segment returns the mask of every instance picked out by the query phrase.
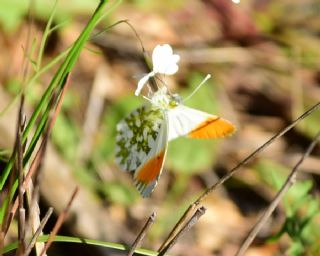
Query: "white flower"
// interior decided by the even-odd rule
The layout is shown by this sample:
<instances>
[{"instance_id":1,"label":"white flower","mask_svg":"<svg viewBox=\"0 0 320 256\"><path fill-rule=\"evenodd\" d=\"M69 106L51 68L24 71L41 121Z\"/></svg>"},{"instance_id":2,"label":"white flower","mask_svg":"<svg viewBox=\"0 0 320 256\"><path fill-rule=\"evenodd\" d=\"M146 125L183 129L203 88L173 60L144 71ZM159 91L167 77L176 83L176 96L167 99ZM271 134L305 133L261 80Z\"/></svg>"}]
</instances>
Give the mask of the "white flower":
<instances>
[{"instance_id":1,"label":"white flower","mask_svg":"<svg viewBox=\"0 0 320 256\"><path fill-rule=\"evenodd\" d=\"M166 44L162 45L157 45L154 49L152 55L153 70L149 73L144 76L139 80L137 88L134 95L138 96L144 85L149 79L151 77L156 75L157 73L166 75L170 75L174 74L178 71L179 67L178 67L177 63L180 59L180 56L176 54L173 54L173 50L169 44Z\"/></svg>"}]
</instances>

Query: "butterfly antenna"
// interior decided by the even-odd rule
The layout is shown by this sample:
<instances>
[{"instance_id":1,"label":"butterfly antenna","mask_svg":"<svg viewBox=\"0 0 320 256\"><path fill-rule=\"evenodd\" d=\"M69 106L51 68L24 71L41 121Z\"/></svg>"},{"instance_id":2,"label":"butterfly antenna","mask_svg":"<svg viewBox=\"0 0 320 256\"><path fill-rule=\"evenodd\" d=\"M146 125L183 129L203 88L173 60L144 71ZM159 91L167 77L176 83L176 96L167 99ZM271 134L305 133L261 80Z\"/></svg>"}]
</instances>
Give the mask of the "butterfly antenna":
<instances>
[{"instance_id":1,"label":"butterfly antenna","mask_svg":"<svg viewBox=\"0 0 320 256\"><path fill-rule=\"evenodd\" d=\"M183 101L184 102L190 99L200 88L207 80L211 78L211 76L209 73L202 81L193 91L191 94L186 97Z\"/></svg>"},{"instance_id":2,"label":"butterfly antenna","mask_svg":"<svg viewBox=\"0 0 320 256\"><path fill-rule=\"evenodd\" d=\"M142 96L143 98L151 103L152 103L152 100L149 98L145 96Z\"/></svg>"}]
</instances>

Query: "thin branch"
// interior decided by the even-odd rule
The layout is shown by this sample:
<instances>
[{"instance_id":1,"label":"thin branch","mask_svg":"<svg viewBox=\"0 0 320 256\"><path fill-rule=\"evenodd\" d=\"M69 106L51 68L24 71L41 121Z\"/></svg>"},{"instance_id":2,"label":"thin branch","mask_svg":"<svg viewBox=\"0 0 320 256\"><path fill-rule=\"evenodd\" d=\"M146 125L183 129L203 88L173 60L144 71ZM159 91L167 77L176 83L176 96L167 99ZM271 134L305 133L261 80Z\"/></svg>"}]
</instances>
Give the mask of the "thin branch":
<instances>
[{"instance_id":1,"label":"thin branch","mask_svg":"<svg viewBox=\"0 0 320 256\"><path fill-rule=\"evenodd\" d=\"M39 148L39 149L36 154L34 159L32 162L28 172L24 180L23 185L23 189L25 190L29 184L30 181L33 176L37 171L40 164L40 162L44 154L45 150L45 144L43 140ZM15 213L18 207L18 200L16 199L13 205L12 210L12 214L16 214Z\"/></svg>"},{"instance_id":2,"label":"thin branch","mask_svg":"<svg viewBox=\"0 0 320 256\"><path fill-rule=\"evenodd\" d=\"M28 8L28 17L27 17L30 24L29 24L27 32L26 40L25 49L24 53L28 53L27 52L31 53L31 43L32 39L31 38L32 32L32 28L34 24L34 7L35 5L34 0L30 0ZM22 73L23 71L22 78L22 85L25 85L25 83L27 80L28 75L30 68L30 64L29 59L28 57L24 55L23 59L22 68Z\"/></svg>"},{"instance_id":3,"label":"thin branch","mask_svg":"<svg viewBox=\"0 0 320 256\"><path fill-rule=\"evenodd\" d=\"M21 141L22 136L21 131L24 128L23 113L24 95L22 94L18 111L18 115L16 129L16 136L14 145L14 149L10 157L10 161L15 161L17 157L17 153L19 159L17 159L18 163L16 163L16 169L18 173L19 189L19 194L17 199L16 197L16 209L18 208L18 199L20 203L20 206L23 205L23 193L21 192L21 188L24 181L23 174L23 168L21 163L23 156L23 150L24 148ZM13 186L16 179L16 173L14 170L10 172L10 177L9 177L7 197L4 201L5 202L3 206L5 210L4 213L3 223L1 223L0 234L0 247L4 243L4 239L9 229L11 222L14 217L15 210L12 214L13 205L11 197L13 190ZM20 236L24 231L20 229L17 231L20 233L19 238L22 236ZM24 222L21 215L18 219L18 221Z\"/></svg>"},{"instance_id":4,"label":"thin branch","mask_svg":"<svg viewBox=\"0 0 320 256\"><path fill-rule=\"evenodd\" d=\"M69 73L63 82L64 84L60 93L57 92L53 94L50 104L51 111L50 111L46 128L43 134L43 139L41 143L41 147L37 153L37 160L35 165L33 166L35 170L35 178L34 189L32 195L32 200L34 203L31 207L39 207L35 204L39 197L40 183L42 175L41 171L44 161L47 145L49 141L51 132L56 121L58 115L61 109L62 103L64 96L69 84ZM45 246L44 243L36 244L36 255L41 255L42 252ZM30 225L32 220L30 214ZM39 219L34 225L39 223Z\"/></svg>"},{"instance_id":5,"label":"thin branch","mask_svg":"<svg viewBox=\"0 0 320 256\"><path fill-rule=\"evenodd\" d=\"M188 217L189 217L191 212L193 212L196 208L197 205L194 203L189 206L189 207L185 212L183 215L176 224L167 237L162 244L158 250L158 251L162 251L168 244L172 239L178 232L186 221Z\"/></svg>"},{"instance_id":6,"label":"thin branch","mask_svg":"<svg viewBox=\"0 0 320 256\"><path fill-rule=\"evenodd\" d=\"M17 256L21 256L25 255L26 241L25 243L26 225L26 216L25 212L26 212L24 208L20 208L19 206L18 215L18 240L19 244L18 245L18 249L16 250L16 254Z\"/></svg>"},{"instance_id":7,"label":"thin branch","mask_svg":"<svg viewBox=\"0 0 320 256\"><path fill-rule=\"evenodd\" d=\"M47 145L51 132L56 121L57 117L60 112L62 104L63 99L65 95L67 89L69 85L69 73L68 73L65 78L63 82L64 85L60 93L57 92L53 94L52 99L50 102L51 106L54 111L50 113L50 115L48 118L48 123L45 131L44 132L43 140L41 144L41 149L39 158L35 168L36 168L35 173L36 177L35 182L36 180L36 186L39 182L40 176L39 177L40 170L42 167L44 159L44 155L46 151Z\"/></svg>"},{"instance_id":8,"label":"thin branch","mask_svg":"<svg viewBox=\"0 0 320 256\"><path fill-rule=\"evenodd\" d=\"M69 84L69 73L63 82L65 85L62 89L59 96L58 93L54 95L51 101L52 106L56 106L54 111L52 115L48 119L48 123L46 131L44 133L44 137L42 141L34 159L25 178L23 179L22 186L19 186L19 191L25 191L33 175L37 176L36 177L36 182L35 186L37 186L38 181L40 177L40 170L42 167L43 162L47 144L49 137L58 114L61 110L62 102ZM16 198L13 204L9 199L6 208L7 209L5 213L4 222L1 226L0 235L0 245L4 244L3 241L9 228L11 222L18 208L19 202L18 198ZM9 180L9 194L10 196L14 177ZM16 149L12 154L11 158L14 158L16 155Z\"/></svg>"},{"instance_id":9,"label":"thin branch","mask_svg":"<svg viewBox=\"0 0 320 256\"><path fill-rule=\"evenodd\" d=\"M156 217L156 213L154 212L153 212L138 235L131 247L130 252L129 250L128 256L132 256L137 247L139 247L141 244L147 232L151 226L154 222Z\"/></svg>"},{"instance_id":10,"label":"thin branch","mask_svg":"<svg viewBox=\"0 0 320 256\"><path fill-rule=\"evenodd\" d=\"M48 240L45 246L40 254L40 256L43 256L46 252L52 243L59 230L67 216L69 212L71 205L74 200L75 197L78 192L78 187L76 187L67 205L63 211L60 214L57 220L53 229L48 238Z\"/></svg>"},{"instance_id":11,"label":"thin branch","mask_svg":"<svg viewBox=\"0 0 320 256\"><path fill-rule=\"evenodd\" d=\"M61 93L60 97L55 96L52 102L56 102L58 99L58 102L55 110L53 114L52 113L52 118L49 118L49 123L48 121L47 129L44 133L44 137L35 156L35 157L32 162L23 184L23 189L25 190L34 174L35 175L37 176L42 166L48 140L52 130L53 126L56 121L57 116L61 109L62 103L62 101L64 97L69 84L69 76L68 74L65 81L65 85L62 90ZM17 209L18 205L18 201L16 199L15 201L12 210L12 214L14 215ZM37 184L39 177L35 179Z\"/></svg>"},{"instance_id":12,"label":"thin branch","mask_svg":"<svg viewBox=\"0 0 320 256\"><path fill-rule=\"evenodd\" d=\"M259 219L253 228L249 233L247 237L242 245L236 254L236 256L242 256L248 248L261 229L273 212L278 205L285 194L289 189L295 182L296 180L296 176L300 166L303 162L310 154L318 142L320 138L320 132L319 132L309 146L305 152L297 163L292 170L283 186L282 187L263 214Z\"/></svg>"},{"instance_id":13,"label":"thin branch","mask_svg":"<svg viewBox=\"0 0 320 256\"><path fill-rule=\"evenodd\" d=\"M27 220L27 230L31 230L29 232L30 234L34 234L39 228L41 224L40 214L39 199L40 195L39 194L40 188L39 184L35 186L33 186L32 181L32 179L29 183L29 185L26 189L26 194L28 199L29 209L29 216ZM42 250L44 246L44 242L40 242L35 245L35 255L39 255L39 254Z\"/></svg>"},{"instance_id":14,"label":"thin branch","mask_svg":"<svg viewBox=\"0 0 320 256\"><path fill-rule=\"evenodd\" d=\"M249 160L261 152L270 145L277 139L282 136L286 133L296 125L320 107L320 102L319 102L313 106L290 124L278 133L272 137L266 142L243 160L217 182L210 187L191 204L177 223L163 243L157 251L162 251L166 247L167 247L170 241L172 241L172 237L176 234L188 217L201 202L220 185L230 178L231 178L234 173L243 165L249 162Z\"/></svg>"},{"instance_id":15,"label":"thin branch","mask_svg":"<svg viewBox=\"0 0 320 256\"><path fill-rule=\"evenodd\" d=\"M23 154L22 135L24 127L23 124L23 111L24 99L24 95L22 94L20 102L18 117L17 125L16 138L16 148L17 156L16 167L18 175L18 208L19 206L18 215L18 232L19 246L17 251L17 255L24 255L26 245L25 241L26 229L26 225L24 203L24 193L23 184L24 180L23 161Z\"/></svg>"},{"instance_id":16,"label":"thin branch","mask_svg":"<svg viewBox=\"0 0 320 256\"><path fill-rule=\"evenodd\" d=\"M205 207L201 206L201 207L196 210L196 211L190 219L181 229L173 239L159 252L158 256L163 256L177 241L180 237L192 228L197 222L201 216L205 213L206 209Z\"/></svg>"},{"instance_id":17,"label":"thin branch","mask_svg":"<svg viewBox=\"0 0 320 256\"><path fill-rule=\"evenodd\" d=\"M31 240L26 249L26 251L25 255L29 255L37 240L37 239L42 232L44 228L44 227L48 221L53 212L53 208L51 206L46 213L43 219L42 219L40 224L33 236Z\"/></svg>"},{"instance_id":18,"label":"thin branch","mask_svg":"<svg viewBox=\"0 0 320 256\"><path fill-rule=\"evenodd\" d=\"M249 162L251 159L270 145L276 140L280 137L282 136L290 130L300 122L320 107L320 102L316 104L308 110L295 120L289 125L269 139L268 141L258 148L248 156L232 169L217 182L214 184L209 188L193 203L198 204L199 204L211 193L220 185L233 176L233 175L240 167Z\"/></svg>"}]
</instances>

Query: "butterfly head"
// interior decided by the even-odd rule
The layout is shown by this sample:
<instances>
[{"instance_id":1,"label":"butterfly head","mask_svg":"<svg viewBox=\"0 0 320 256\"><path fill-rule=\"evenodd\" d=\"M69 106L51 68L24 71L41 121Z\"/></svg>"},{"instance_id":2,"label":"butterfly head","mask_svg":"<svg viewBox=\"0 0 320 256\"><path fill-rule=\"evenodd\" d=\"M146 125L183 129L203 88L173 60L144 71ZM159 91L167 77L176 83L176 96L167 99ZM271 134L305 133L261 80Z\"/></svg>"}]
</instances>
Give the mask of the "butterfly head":
<instances>
[{"instance_id":1,"label":"butterfly head","mask_svg":"<svg viewBox=\"0 0 320 256\"><path fill-rule=\"evenodd\" d=\"M172 109L178 106L181 102L182 101L180 96L177 94L172 94L168 93L168 91L166 87L160 87L159 90L151 95L150 100L153 106L154 106L161 109L166 110Z\"/></svg>"}]
</instances>

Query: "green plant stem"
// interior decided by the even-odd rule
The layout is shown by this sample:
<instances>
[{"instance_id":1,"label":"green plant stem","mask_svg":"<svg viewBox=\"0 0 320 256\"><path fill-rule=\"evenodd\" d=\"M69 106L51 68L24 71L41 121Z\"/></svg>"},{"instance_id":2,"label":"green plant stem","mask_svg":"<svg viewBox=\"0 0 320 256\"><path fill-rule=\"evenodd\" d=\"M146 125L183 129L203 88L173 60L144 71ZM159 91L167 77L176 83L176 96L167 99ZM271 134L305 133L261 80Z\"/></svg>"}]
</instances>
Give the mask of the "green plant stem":
<instances>
[{"instance_id":1,"label":"green plant stem","mask_svg":"<svg viewBox=\"0 0 320 256\"><path fill-rule=\"evenodd\" d=\"M51 13L47 23L43 34L42 39L40 44L38 57L36 65L36 71L39 71L41 66L43 54L44 52L45 45L47 41L47 39L51 31L51 25L57 9L57 1L55 1L52 12Z\"/></svg>"},{"instance_id":2,"label":"green plant stem","mask_svg":"<svg viewBox=\"0 0 320 256\"><path fill-rule=\"evenodd\" d=\"M31 130L36 126L36 122L39 118L39 124L36 129L36 131L26 151L27 153L23 159L24 167L29 160L34 148L39 140L49 117L50 110L48 106L56 93L60 94L65 84L66 79L77 61L81 52L89 38L92 31L102 16L105 16L104 9L105 5L109 2L106 0L101 0L94 13L81 33L70 49L67 56L60 66L43 95L29 120L23 133L21 140L23 146L26 142ZM17 155L14 153L9 160L0 177L0 191L2 190L5 183L13 166L14 161ZM0 223L2 223L5 210L6 207L0 207ZM12 192L9 196L8 200L11 200L18 186L14 186ZM53 103L55 107L59 95ZM46 106L46 111L42 111ZM38 117L43 112L41 118ZM13 184L16 185L16 180Z\"/></svg>"},{"instance_id":3,"label":"green plant stem","mask_svg":"<svg viewBox=\"0 0 320 256\"><path fill-rule=\"evenodd\" d=\"M90 239L86 239L77 237L59 236L55 236L54 240L52 241L56 242L75 243L76 243L106 247L110 249L112 249L124 251L128 250L128 247L122 244L117 243L105 242ZM9 252L15 250L18 246L18 242L14 242L6 246L1 250L0 249L0 254L8 253ZM147 256L157 256L159 252L156 252L144 249L138 249L134 251L136 253ZM49 237L49 235L38 236L37 242L47 242Z\"/></svg>"},{"instance_id":4,"label":"green plant stem","mask_svg":"<svg viewBox=\"0 0 320 256\"><path fill-rule=\"evenodd\" d=\"M103 15L103 10L104 6L109 2L105 0L102 0L95 11L91 18L82 32L71 48L69 53L64 61L59 68L42 97L38 105L35 109L29 121L26 126L25 130L22 136L22 145L26 142L27 138L35 124L43 108L47 105L51 98L55 88L61 90L64 84L65 77L70 73L80 54L82 49L89 38L90 34L93 30L96 25L98 20L100 20L100 16ZM0 190L2 190L5 182L6 181L10 171L12 168L15 156L13 156L9 161L6 166L2 174L0 181ZM36 132L32 140L33 143L28 146L27 153L36 144L40 137ZM45 110L45 115L40 121L41 125L38 131L44 130L41 126L46 122L48 116ZM23 161L26 163L28 159Z\"/></svg>"}]
</instances>

